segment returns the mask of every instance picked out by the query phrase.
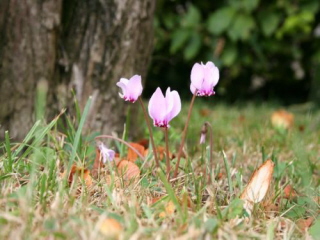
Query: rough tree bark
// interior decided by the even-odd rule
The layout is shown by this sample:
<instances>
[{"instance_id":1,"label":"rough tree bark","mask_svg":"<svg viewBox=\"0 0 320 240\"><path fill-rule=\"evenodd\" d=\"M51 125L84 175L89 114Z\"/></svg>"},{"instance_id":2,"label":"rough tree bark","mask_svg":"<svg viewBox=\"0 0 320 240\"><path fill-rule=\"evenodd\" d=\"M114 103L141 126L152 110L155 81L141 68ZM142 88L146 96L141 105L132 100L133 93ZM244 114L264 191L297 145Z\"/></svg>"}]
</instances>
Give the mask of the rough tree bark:
<instances>
[{"instance_id":1,"label":"rough tree bark","mask_svg":"<svg viewBox=\"0 0 320 240\"><path fill-rule=\"evenodd\" d=\"M72 98L71 89L75 90L80 106L84 106L89 96L93 95L93 103L90 111L87 127L92 131L107 133L113 131L122 132L125 112L125 105L118 95L119 90L114 84L122 77L130 77L134 74L139 74L145 77L152 50L153 40L152 22L155 5L155 0L9 0L0 0L0 113L1 135L8 128L11 136L21 139L26 133L34 121L34 110L35 92L40 81L48 83L47 114L51 117L64 107L71 109Z\"/></svg>"},{"instance_id":2,"label":"rough tree bark","mask_svg":"<svg viewBox=\"0 0 320 240\"><path fill-rule=\"evenodd\" d=\"M55 70L56 52L57 28L60 23L61 0L48 0L44 1L26 0L1 0L0 3L0 120L1 138L3 137L3 133L6 129L10 131L11 136L21 139L32 125L34 121L34 110L35 92L38 81L51 81Z\"/></svg>"}]
</instances>

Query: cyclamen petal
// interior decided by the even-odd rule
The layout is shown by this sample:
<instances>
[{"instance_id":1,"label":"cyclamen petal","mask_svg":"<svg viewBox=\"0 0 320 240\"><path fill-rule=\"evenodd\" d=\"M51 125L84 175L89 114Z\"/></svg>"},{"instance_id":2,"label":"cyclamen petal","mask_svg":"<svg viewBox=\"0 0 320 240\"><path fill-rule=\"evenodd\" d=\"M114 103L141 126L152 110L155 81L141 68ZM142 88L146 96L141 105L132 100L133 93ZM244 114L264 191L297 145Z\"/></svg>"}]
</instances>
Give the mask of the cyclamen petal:
<instances>
[{"instance_id":1,"label":"cyclamen petal","mask_svg":"<svg viewBox=\"0 0 320 240\"><path fill-rule=\"evenodd\" d=\"M108 149L102 142L98 142L98 148L99 148L102 159L102 162L105 163L108 161L113 161L113 160L115 156L115 151L111 150L113 149Z\"/></svg>"},{"instance_id":2,"label":"cyclamen petal","mask_svg":"<svg viewBox=\"0 0 320 240\"><path fill-rule=\"evenodd\" d=\"M214 89L214 88L218 82L219 78L219 69L215 66L213 62L207 62L204 66L204 64L195 63L191 71L191 77L190 75L191 80L190 89L193 94L196 92L198 96L210 96L215 94Z\"/></svg>"},{"instance_id":3,"label":"cyclamen petal","mask_svg":"<svg viewBox=\"0 0 320 240\"><path fill-rule=\"evenodd\" d=\"M164 119L164 118L166 114L166 105L165 98L160 88L158 87L151 97L149 101L148 109L150 117L154 120L157 119ZM155 125L155 120L154 123Z\"/></svg>"},{"instance_id":4,"label":"cyclamen petal","mask_svg":"<svg viewBox=\"0 0 320 240\"><path fill-rule=\"evenodd\" d=\"M191 71L191 81L194 87L198 89L200 89L202 87L204 76L203 66L198 63L195 63Z\"/></svg>"},{"instance_id":5,"label":"cyclamen petal","mask_svg":"<svg viewBox=\"0 0 320 240\"><path fill-rule=\"evenodd\" d=\"M157 88L153 95L151 96L148 107L149 114L152 119L155 126L160 127L168 128L169 126L170 128L169 123L174 117L178 115L181 110L181 100L179 95L177 91L170 91L170 88L167 89L165 98L160 88Z\"/></svg>"},{"instance_id":6,"label":"cyclamen petal","mask_svg":"<svg viewBox=\"0 0 320 240\"><path fill-rule=\"evenodd\" d=\"M139 97L142 93L143 88L142 85L141 80L141 76L137 75L134 75L134 76L130 78L130 80L123 78L122 77L116 85L121 88L123 94L119 93L120 97L124 99L126 101L135 102Z\"/></svg>"},{"instance_id":7,"label":"cyclamen petal","mask_svg":"<svg viewBox=\"0 0 320 240\"><path fill-rule=\"evenodd\" d=\"M171 95L171 99L173 102L174 103L172 108L168 114L168 121L170 121L175 117L178 115L181 110L181 102L180 97L177 91L171 91L173 92L169 93Z\"/></svg>"}]
</instances>

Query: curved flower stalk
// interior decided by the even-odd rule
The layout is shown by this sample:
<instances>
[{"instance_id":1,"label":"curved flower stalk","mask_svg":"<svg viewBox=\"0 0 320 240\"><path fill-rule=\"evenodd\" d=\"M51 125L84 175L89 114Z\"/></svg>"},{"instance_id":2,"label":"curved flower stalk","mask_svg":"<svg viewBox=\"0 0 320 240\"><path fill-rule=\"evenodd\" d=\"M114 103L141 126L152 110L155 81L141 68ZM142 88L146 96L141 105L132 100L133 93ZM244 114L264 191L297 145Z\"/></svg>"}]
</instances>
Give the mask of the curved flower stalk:
<instances>
[{"instance_id":1,"label":"curved flower stalk","mask_svg":"<svg viewBox=\"0 0 320 240\"><path fill-rule=\"evenodd\" d=\"M141 76L139 75L134 75L129 80L125 78L121 78L120 80L116 85L122 89L122 93L119 93L120 97L127 101L134 103L140 96L142 94L143 86L142 88Z\"/></svg>"},{"instance_id":2,"label":"curved flower stalk","mask_svg":"<svg viewBox=\"0 0 320 240\"><path fill-rule=\"evenodd\" d=\"M170 91L170 86L166 91L166 96L164 96L159 86L151 97L149 102L148 109L150 117L153 119L154 126L165 128L169 128L170 127L169 123L172 119L178 115L181 110L181 100L179 95L177 91Z\"/></svg>"},{"instance_id":3,"label":"curved flower stalk","mask_svg":"<svg viewBox=\"0 0 320 240\"><path fill-rule=\"evenodd\" d=\"M135 75L130 78L130 80L123 78L121 78L119 82L118 81L116 85L122 89L122 93L123 94L119 93L120 97L127 101L134 103L138 98L143 111L147 126L149 131L151 144L153 149L154 159L155 157L156 166L159 166L159 162L157 154L155 145L154 143L152 131L147 113L142 100L141 96L143 89L140 75Z\"/></svg>"},{"instance_id":4,"label":"curved flower stalk","mask_svg":"<svg viewBox=\"0 0 320 240\"><path fill-rule=\"evenodd\" d=\"M171 91L169 87L166 91L166 95L164 96L160 88L158 87L150 99L148 107L149 115L153 120L154 126L164 128L165 139L166 145L166 165L167 177L170 181L170 161L169 154L168 133L168 128L170 127L169 123L172 119L178 115L181 110L181 100L179 95L177 91Z\"/></svg>"},{"instance_id":5,"label":"curved flower stalk","mask_svg":"<svg viewBox=\"0 0 320 240\"><path fill-rule=\"evenodd\" d=\"M214 89L214 88L217 84L219 80L219 70L214 64L214 63L209 61L204 65L203 63L199 64L200 63L195 63L192 69L191 74L191 80L190 89L192 93L197 95L198 96L210 96L215 94Z\"/></svg>"},{"instance_id":6,"label":"curved flower stalk","mask_svg":"<svg viewBox=\"0 0 320 240\"><path fill-rule=\"evenodd\" d=\"M190 89L193 95L188 112L188 114L184 129L182 135L182 137L177 157L177 161L173 177L176 178L178 174L178 172L182 151L187 133L188 126L193 106L196 96L210 96L215 94L214 88L217 84L219 80L219 70L214 64L214 63L209 61L204 65L203 63L199 64L200 63L195 63L191 71L191 77L190 75L191 80ZM202 137L202 141L204 140Z\"/></svg>"},{"instance_id":7,"label":"curved flower stalk","mask_svg":"<svg viewBox=\"0 0 320 240\"><path fill-rule=\"evenodd\" d=\"M209 153L210 154L209 161L209 171L210 169L209 178L209 183L213 182L212 181L212 177L213 161L213 130L211 125L209 122L205 122L202 127L201 132L200 140L200 144L204 144L205 142L206 135L209 129L210 134L210 138ZM207 174L206 167L207 169L207 164L205 164L204 169L204 178L207 179L206 174Z\"/></svg>"}]
</instances>

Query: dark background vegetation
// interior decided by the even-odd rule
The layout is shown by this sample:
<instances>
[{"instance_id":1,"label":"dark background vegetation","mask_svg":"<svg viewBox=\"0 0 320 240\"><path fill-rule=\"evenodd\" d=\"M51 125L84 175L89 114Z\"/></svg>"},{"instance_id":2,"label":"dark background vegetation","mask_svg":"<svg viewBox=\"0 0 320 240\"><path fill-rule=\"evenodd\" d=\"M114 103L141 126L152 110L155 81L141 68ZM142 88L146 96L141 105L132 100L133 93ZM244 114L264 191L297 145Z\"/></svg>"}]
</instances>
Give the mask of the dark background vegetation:
<instances>
[{"instance_id":1,"label":"dark background vegetation","mask_svg":"<svg viewBox=\"0 0 320 240\"><path fill-rule=\"evenodd\" d=\"M236 102L244 100L267 100L278 101L283 104L301 103L311 100L319 104L320 100L320 2L316 0L297 0L293 1L283 0L272 1L252 0L204 1L158 0L155 19L155 42L153 58L146 83L145 97L149 97L158 85L165 89L168 85L179 91L184 98L189 97L190 71L195 62L213 61L220 69L220 80L217 90L217 99L222 99L229 102Z\"/></svg>"}]
</instances>

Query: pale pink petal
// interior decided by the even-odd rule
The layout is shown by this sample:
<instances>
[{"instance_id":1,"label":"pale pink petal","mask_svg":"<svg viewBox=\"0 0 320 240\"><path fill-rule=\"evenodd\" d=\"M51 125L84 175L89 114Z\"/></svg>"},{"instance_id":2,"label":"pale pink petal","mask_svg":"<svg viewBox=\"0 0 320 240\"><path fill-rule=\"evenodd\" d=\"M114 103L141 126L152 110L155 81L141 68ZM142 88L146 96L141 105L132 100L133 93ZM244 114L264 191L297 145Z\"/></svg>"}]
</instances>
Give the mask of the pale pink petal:
<instances>
[{"instance_id":1,"label":"pale pink petal","mask_svg":"<svg viewBox=\"0 0 320 240\"><path fill-rule=\"evenodd\" d=\"M108 149L102 142L98 142L98 147L100 151L100 153L102 157L102 162L105 163L108 161L113 161L113 160L115 156L115 151L111 150L113 149Z\"/></svg>"},{"instance_id":2,"label":"pale pink petal","mask_svg":"<svg viewBox=\"0 0 320 240\"><path fill-rule=\"evenodd\" d=\"M168 87L166 91L165 99L166 103L166 112L165 116L168 116L169 114L172 110L174 106L174 100L170 90L170 87Z\"/></svg>"},{"instance_id":3,"label":"pale pink petal","mask_svg":"<svg viewBox=\"0 0 320 240\"><path fill-rule=\"evenodd\" d=\"M200 63L195 63L191 71L191 81L195 88L200 89L201 89L202 84L204 79L204 76L203 65L198 64Z\"/></svg>"},{"instance_id":4,"label":"pale pink petal","mask_svg":"<svg viewBox=\"0 0 320 240\"><path fill-rule=\"evenodd\" d=\"M133 99L135 102L141 94L143 89L141 81L141 76L137 75L133 75L135 76L131 77L129 82L127 86L128 98Z\"/></svg>"},{"instance_id":5,"label":"pale pink petal","mask_svg":"<svg viewBox=\"0 0 320 240\"><path fill-rule=\"evenodd\" d=\"M181 100L179 95L177 91L172 91L170 94L170 101L173 101L173 107L170 111L167 117L168 122L170 121L180 113L181 109Z\"/></svg>"},{"instance_id":6,"label":"pale pink petal","mask_svg":"<svg viewBox=\"0 0 320 240\"><path fill-rule=\"evenodd\" d=\"M200 144L204 144L205 143L206 135L205 133L201 133L200 142Z\"/></svg>"},{"instance_id":7,"label":"pale pink petal","mask_svg":"<svg viewBox=\"0 0 320 240\"><path fill-rule=\"evenodd\" d=\"M122 78L118 81L120 82L124 84L124 85L128 85L129 81L129 80L125 78Z\"/></svg>"},{"instance_id":8,"label":"pale pink petal","mask_svg":"<svg viewBox=\"0 0 320 240\"><path fill-rule=\"evenodd\" d=\"M191 81L190 87L190 91L194 94L197 89L196 89L192 83Z\"/></svg>"},{"instance_id":9,"label":"pale pink petal","mask_svg":"<svg viewBox=\"0 0 320 240\"><path fill-rule=\"evenodd\" d=\"M205 81L210 82L210 86L213 88L218 82L219 78L219 69L211 62L207 62L207 64L205 66L205 71L204 75Z\"/></svg>"},{"instance_id":10,"label":"pale pink petal","mask_svg":"<svg viewBox=\"0 0 320 240\"><path fill-rule=\"evenodd\" d=\"M160 88L158 87L151 97L149 101L148 107L148 111L150 116L154 121L154 122L159 121L163 121L166 113L166 104L164 96Z\"/></svg>"},{"instance_id":11,"label":"pale pink petal","mask_svg":"<svg viewBox=\"0 0 320 240\"><path fill-rule=\"evenodd\" d=\"M127 90L126 92L127 86L126 87L125 83L121 82L121 80L115 84L117 85L117 86L121 88L122 92L122 95L120 92L119 94L121 98L125 98L123 97L126 96Z\"/></svg>"}]
</instances>

